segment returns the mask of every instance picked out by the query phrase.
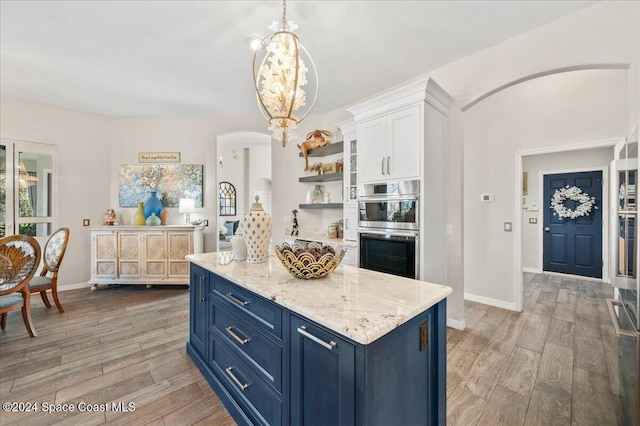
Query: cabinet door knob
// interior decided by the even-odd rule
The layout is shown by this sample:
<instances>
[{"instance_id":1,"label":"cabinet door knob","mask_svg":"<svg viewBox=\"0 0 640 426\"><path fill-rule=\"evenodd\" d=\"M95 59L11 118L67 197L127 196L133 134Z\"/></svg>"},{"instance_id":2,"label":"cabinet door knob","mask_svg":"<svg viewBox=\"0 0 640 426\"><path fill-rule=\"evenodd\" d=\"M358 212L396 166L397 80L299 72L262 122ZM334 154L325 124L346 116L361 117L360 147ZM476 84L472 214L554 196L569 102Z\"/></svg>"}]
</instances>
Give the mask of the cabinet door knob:
<instances>
[{"instance_id":1,"label":"cabinet door knob","mask_svg":"<svg viewBox=\"0 0 640 426\"><path fill-rule=\"evenodd\" d=\"M544 229L544 231L547 233L551 231L549 230L551 230L549 226L546 226Z\"/></svg>"}]
</instances>

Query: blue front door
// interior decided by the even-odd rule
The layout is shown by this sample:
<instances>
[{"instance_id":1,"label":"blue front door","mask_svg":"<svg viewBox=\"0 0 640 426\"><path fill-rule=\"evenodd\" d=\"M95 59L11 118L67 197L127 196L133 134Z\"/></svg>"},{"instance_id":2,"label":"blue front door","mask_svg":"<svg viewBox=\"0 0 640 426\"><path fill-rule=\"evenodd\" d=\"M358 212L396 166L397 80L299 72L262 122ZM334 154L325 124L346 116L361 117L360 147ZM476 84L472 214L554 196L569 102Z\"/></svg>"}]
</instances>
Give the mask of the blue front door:
<instances>
[{"instance_id":1,"label":"blue front door","mask_svg":"<svg viewBox=\"0 0 640 426\"><path fill-rule=\"evenodd\" d=\"M544 214L543 223L543 271L554 272L598 278L602 278L602 171L554 174L544 176L543 207ZM552 198L557 190L575 186L588 195L595 198L595 205L587 215L574 218L560 217L552 206ZM574 211L581 203L566 198L563 205L570 211Z\"/></svg>"}]
</instances>

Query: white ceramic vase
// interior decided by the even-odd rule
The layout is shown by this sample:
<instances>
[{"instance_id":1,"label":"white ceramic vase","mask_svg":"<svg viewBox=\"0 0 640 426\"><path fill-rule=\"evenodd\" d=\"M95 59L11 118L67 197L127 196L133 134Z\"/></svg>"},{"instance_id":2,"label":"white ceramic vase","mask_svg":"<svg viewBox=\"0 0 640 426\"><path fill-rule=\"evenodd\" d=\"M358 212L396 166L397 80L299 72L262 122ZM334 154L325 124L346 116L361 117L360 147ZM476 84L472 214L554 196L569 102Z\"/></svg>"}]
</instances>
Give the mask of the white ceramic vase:
<instances>
[{"instance_id":1,"label":"white ceramic vase","mask_svg":"<svg viewBox=\"0 0 640 426\"><path fill-rule=\"evenodd\" d=\"M255 201L252 205L250 210L243 218L241 222L243 236L247 251L247 263L258 263L267 261L268 249L271 233L271 218L264 210L259 200L259 196L255 196Z\"/></svg>"},{"instance_id":2,"label":"white ceramic vase","mask_svg":"<svg viewBox=\"0 0 640 426\"><path fill-rule=\"evenodd\" d=\"M230 243L232 248L233 254L233 259L237 261L247 259L247 247L243 236L242 235L242 229L243 228L239 227L234 235L230 239Z\"/></svg>"}]
</instances>

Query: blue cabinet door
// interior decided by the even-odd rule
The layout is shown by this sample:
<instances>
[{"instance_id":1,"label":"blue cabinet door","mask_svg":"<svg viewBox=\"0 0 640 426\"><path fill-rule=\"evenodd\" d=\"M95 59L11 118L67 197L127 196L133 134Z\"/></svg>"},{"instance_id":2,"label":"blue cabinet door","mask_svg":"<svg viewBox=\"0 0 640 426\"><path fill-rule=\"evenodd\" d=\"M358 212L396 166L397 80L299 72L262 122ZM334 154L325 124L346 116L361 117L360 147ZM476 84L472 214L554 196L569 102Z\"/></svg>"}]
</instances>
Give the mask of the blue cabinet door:
<instances>
[{"instance_id":1,"label":"blue cabinet door","mask_svg":"<svg viewBox=\"0 0 640 426\"><path fill-rule=\"evenodd\" d=\"M543 197L545 209L543 228L543 270L548 271L589 277L602 278L602 216L603 212L602 201L602 171L569 173L545 175ZM590 196L595 198L595 206L587 216L581 216L574 218L562 218L556 214L551 202L553 196L556 191L567 186L575 186ZM581 203L566 198L563 205L571 210L575 210Z\"/></svg>"},{"instance_id":2,"label":"blue cabinet door","mask_svg":"<svg viewBox=\"0 0 640 426\"><path fill-rule=\"evenodd\" d=\"M190 342L194 349L206 360L206 347L208 322L207 321L207 305L209 281L207 271L196 265L190 262Z\"/></svg>"},{"instance_id":3,"label":"blue cabinet door","mask_svg":"<svg viewBox=\"0 0 640 426\"><path fill-rule=\"evenodd\" d=\"M323 426L330 425L334 426L355 424L355 398L354 345L299 317L291 314L291 425L310 426L316 425Z\"/></svg>"}]
</instances>

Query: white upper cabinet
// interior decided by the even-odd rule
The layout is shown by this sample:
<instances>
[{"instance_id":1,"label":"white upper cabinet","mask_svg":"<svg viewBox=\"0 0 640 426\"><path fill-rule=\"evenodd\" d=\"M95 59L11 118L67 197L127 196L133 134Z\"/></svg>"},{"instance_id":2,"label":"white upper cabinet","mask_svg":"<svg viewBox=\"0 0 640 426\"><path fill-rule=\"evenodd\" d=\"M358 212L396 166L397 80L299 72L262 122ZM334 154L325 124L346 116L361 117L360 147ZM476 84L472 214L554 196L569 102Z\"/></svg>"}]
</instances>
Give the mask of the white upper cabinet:
<instances>
[{"instance_id":1,"label":"white upper cabinet","mask_svg":"<svg viewBox=\"0 0 640 426\"><path fill-rule=\"evenodd\" d=\"M360 160L360 166L358 170L358 183L365 183L396 179L416 178L420 177L421 135L421 109L419 104L411 107L360 123L358 127L358 156Z\"/></svg>"},{"instance_id":2,"label":"white upper cabinet","mask_svg":"<svg viewBox=\"0 0 640 426\"><path fill-rule=\"evenodd\" d=\"M387 120L385 116L377 119L372 119L357 125L357 143L358 161L357 180L359 184L383 180L386 178L387 145Z\"/></svg>"}]
</instances>

